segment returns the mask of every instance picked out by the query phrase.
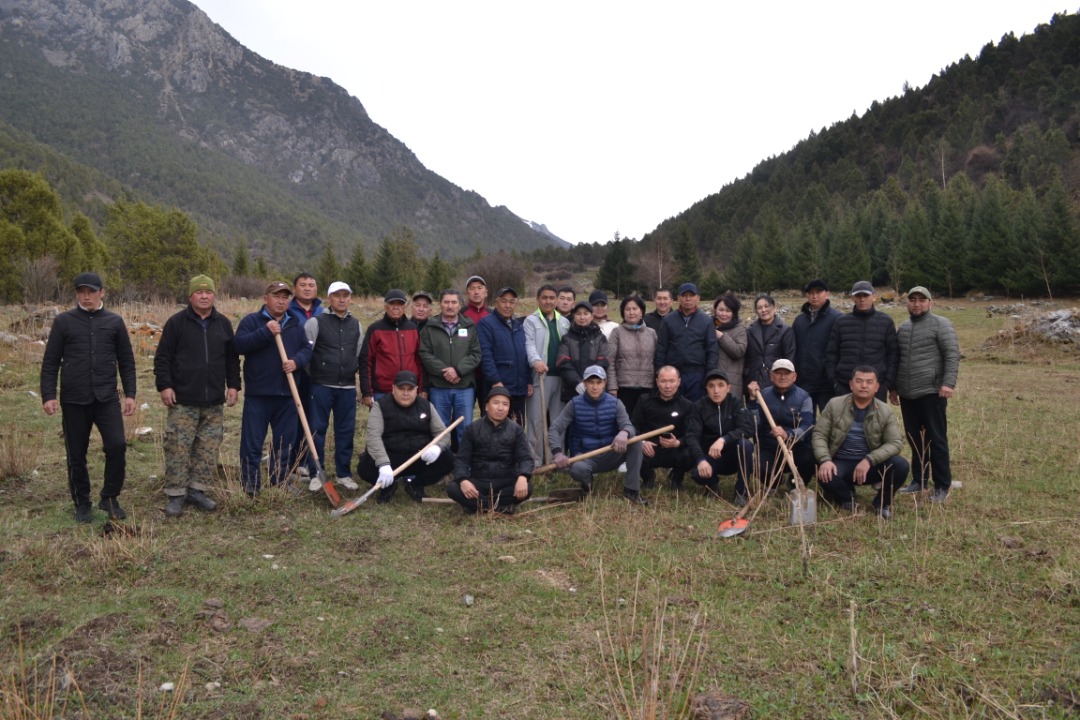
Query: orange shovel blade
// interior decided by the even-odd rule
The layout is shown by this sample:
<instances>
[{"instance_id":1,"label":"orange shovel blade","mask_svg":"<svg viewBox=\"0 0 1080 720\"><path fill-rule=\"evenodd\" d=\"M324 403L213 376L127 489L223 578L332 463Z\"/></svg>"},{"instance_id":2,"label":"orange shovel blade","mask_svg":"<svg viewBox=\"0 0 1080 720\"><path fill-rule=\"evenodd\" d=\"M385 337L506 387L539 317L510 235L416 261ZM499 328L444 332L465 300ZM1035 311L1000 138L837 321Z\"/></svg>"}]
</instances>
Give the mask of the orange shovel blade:
<instances>
[{"instance_id":1,"label":"orange shovel blade","mask_svg":"<svg viewBox=\"0 0 1080 720\"><path fill-rule=\"evenodd\" d=\"M718 526L717 533L721 538L728 538L737 536L743 533L749 525L749 520L744 517L738 517L723 522Z\"/></svg>"}]
</instances>

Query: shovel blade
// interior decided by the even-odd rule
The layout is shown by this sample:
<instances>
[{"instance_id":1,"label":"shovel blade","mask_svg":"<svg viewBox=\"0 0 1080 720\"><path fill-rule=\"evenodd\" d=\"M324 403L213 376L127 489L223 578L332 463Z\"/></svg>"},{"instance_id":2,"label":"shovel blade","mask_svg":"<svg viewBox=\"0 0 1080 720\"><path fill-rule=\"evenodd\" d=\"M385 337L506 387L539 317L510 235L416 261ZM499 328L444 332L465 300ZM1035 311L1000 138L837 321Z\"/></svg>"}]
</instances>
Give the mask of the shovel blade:
<instances>
[{"instance_id":1,"label":"shovel blade","mask_svg":"<svg viewBox=\"0 0 1080 720\"><path fill-rule=\"evenodd\" d=\"M749 520L744 517L738 517L723 522L718 526L717 533L720 538L730 538L740 535L745 532L749 525Z\"/></svg>"},{"instance_id":2,"label":"shovel blade","mask_svg":"<svg viewBox=\"0 0 1080 720\"><path fill-rule=\"evenodd\" d=\"M549 492L547 498L547 502L576 502L581 500L585 497L585 493L583 489L579 487L573 487L569 488L564 488L554 489Z\"/></svg>"},{"instance_id":3,"label":"shovel blade","mask_svg":"<svg viewBox=\"0 0 1080 720\"><path fill-rule=\"evenodd\" d=\"M317 474L317 479L321 482L322 488L332 507L337 508L342 505L342 500L333 483L327 476L324 469L320 468Z\"/></svg>"}]
</instances>

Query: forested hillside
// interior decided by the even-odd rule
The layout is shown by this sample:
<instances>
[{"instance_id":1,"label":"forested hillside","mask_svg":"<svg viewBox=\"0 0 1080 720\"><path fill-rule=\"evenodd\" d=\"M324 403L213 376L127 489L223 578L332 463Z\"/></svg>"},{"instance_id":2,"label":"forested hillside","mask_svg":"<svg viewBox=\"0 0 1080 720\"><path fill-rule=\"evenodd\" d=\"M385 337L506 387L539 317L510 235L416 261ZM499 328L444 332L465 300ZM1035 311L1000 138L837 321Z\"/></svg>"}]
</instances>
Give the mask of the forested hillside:
<instances>
[{"instance_id":1,"label":"forested hillside","mask_svg":"<svg viewBox=\"0 0 1080 720\"><path fill-rule=\"evenodd\" d=\"M1080 292L1080 224L1077 212L1080 181L1080 16L1059 14L1031 34L987 44L975 59L965 57L936 75L923 87L873 105L860 117L854 116L814 133L785 154L764 160L747 175L662 223L638 242L626 242L612 254L629 253L639 290L657 286L663 268L663 282L697 278L709 296L728 288L749 292L802 286L809 278L822 276L841 288L860 278L901 289L920 283L948 295L976 291L1042 295ZM551 260L557 253L548 250L537 255Z\"/></svg>"}]
</instances>

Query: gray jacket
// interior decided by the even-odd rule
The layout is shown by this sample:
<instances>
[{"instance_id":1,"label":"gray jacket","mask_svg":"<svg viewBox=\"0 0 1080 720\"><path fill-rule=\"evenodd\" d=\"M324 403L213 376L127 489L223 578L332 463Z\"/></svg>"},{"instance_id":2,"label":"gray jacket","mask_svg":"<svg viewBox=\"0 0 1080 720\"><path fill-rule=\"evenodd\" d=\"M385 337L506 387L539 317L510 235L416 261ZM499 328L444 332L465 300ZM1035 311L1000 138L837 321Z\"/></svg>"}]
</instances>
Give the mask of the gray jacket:
<instances>
[{"instance_id":1,"label":"gray jacket","mask_svg":"<svg viewBox=\"0 0 1080 720\"><path fill-rule=\"evenodd\" d=\"M742 397L744 359L748 343L746 326L738 324L723 332L723 336L718 339L718 361L717 368L726 374L731 388L729 392L737 397Z\"/></svg>"},{"instance_id":2,"label":"gray jacket","mask_svg":"<svg viewBox=\"0 0 1080 720\"><path fill-rule=\"evenodd\" d=\"M956 333L952 321L928 311L923 316L910 318L902 323L898 331L899 351L900 356L897 381L897 389L901 398L912 399L938 393L942 386L956 388L960 352Z\"/></svg>"},{"instance_id":3,"label":"gray jacket","mask_svg":"<svg viewBox=\"0 0 1080 720\"><path fill-rule=\"evenodd\" d=\"M654 384L654 371L653 366L656 347L656 332L643 324L634 329L624 322L612 331L609 338L609 360L607 384L607 390L617 390L621 387L632 388L652 388Z\"/></svg>"}]
</instances>

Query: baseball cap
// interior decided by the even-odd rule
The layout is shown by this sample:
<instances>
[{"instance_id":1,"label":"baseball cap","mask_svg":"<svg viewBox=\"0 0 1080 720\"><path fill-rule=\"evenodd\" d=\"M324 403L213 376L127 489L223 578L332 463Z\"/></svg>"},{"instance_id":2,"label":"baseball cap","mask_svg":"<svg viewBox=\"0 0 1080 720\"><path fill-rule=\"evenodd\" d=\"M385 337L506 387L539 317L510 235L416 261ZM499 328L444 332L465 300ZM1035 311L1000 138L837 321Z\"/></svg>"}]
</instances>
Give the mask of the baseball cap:
<instances>
[{"instance_id":1,"label":"baseball cap","mask_svg":"<svg viewBox=\"0 0 1080 720\"><path fill-rule=\"evenodd\" d=\"M783 370L787 370L791 372L795 372L795 368L792 362L787 359L782 358L776 360L771 367L771 371Z\"/></svg>"},{"instance_id":2,"label":"baseball cap","mask_svg":"<svg viewBox=\"0 0 1080 720\"><path fill-rule=\"evenodd\" d=\"M476 275L471 275L467 280L465 284L466 288L474 282L478 282L487 287L487 284L483 277Z\"/></svg>"},{"instance_id":3,"label":"baseball cap","mask_svg":"<svg viewBox=\"0 0 1080 720\"><path fill-rule=\"evenodd\" d=\"M327 295L332 295L337 292L345 291L351 294L352 292L351 287L347 283L340 281L336 281L331 283L327 291Z\"/></svg>"},{"instance_id":4,"label":"baseball cap","mask_svg":"<svg viewBox=\"0 0 1080 720\"><path fill-rule=\"evenodd\" d=\"M821 290L827 292L829 291L829 286L823 279L814 279L807 283L803 290L804 293L808 293L813 290Z\"/></svg>"},{"instance_id":5,"label":"baseball cap","mask_svg":"<svg viewBox=\"0 0 1080 720\"><path fill-rule=\"evenodd\" d=\"M715 368L708 372L705 376L705 382L712 379L721 379L730 384L728 376L724 371L717 368Z\"/></svg>"},{"instance_id":6,"label":"baseball cap","mask_svg":"<svg viewBox=\"0 0 1080 720\"><path fill-rule=\"evenodd\" d=\"M516 299L519 296L516 290L512 287L506 286L508 287L503 287L498 290L495 296L496 298L501 297L508 293L512 293Z\"/></svg>"},{"instance_id":7,"label":"baseball cap","mask_svg":"<svg viewBox=\"0 0 1080 720\"><path fill-rule=\"evenodd\" d=\"M922 286L917 286L912 288L907 293L908 297L915 294L921 294L929 300L933 298L930 292L926 287Z\"/></svg>"},{"instance_id":8,"label":"baseball cap","mask_svg":"<svg viewBox=\"0 0 1080 720\"><path fill-rule=\"evenodd\" d=\"M418 298L426 298L430 303L434 303L434 299L432 295L426 291L422 290L413 294L412 298L414 301Z\"/></svg>"},{"instance_id":9,"label":"baseball cap","mask_svg":"<svg viewBox=\"0 0 1080 720\"><path fill-rule=\"evenodd\" d=\"M403 290L399 289L391 289L383 297L385 303L392 303L399 302L403 304L408 300Z\"/></svg>"},{"instance_id":10,"label":"baseball cap","mask_svg":"<svg viewBox=\"0 0 1080 720\"><path fill-rule=\"evenodd\" d=\"M418 386L418 382L416 374L413 371L403 370L397 373L394 378L394 385L397 386L406 386L404 385Z\"/></svg>"},{"instance_id":11,"label":"baseball cap","mask_svg":"<svg viewBox=\"0 0 1080 720\"><path fill-rule=\"evenodd\" d=\"M588 366L583 374L583 379L586 380L592 377L596 377L601 379L606 380L606 372L603 367L596 365Z\"/></svg>"},{"instance_id":12,"label":"baseball cap","mask_svg":"<svg viewBox=\"0 0 1080 720\"><path fill-rule=\"evenodd\" d=\"M290 286L284 282L280 281L276 281L268 284L264 294L275 294L283 291L288 293L290 296L293 294Z\"/></svg>"},{"instance_id":13,"label":"baseball cap","mask_svg":"<svg viewBox=\"0 0 1080 720\"><path fill-rule=\"evenodd\" d=\"M873 285L868 281L857 281L853 286L850 293L851 296L863 294L871 295L875 293Z\"/></svg>"},{"instance_id":14,"label":"baseball cap","mask_svg":"<svg viewBox=\"0 0 1080 720\"><path fill-rule=\"evenodd\" d=\"M689 293L696 295L701 295L696 284L687 282L680 285L677 294L680 296L684 294Z\"/></svg>"},{"instance_id":15,"label":"baseball cap","mask_svg":"<svg viewBox=\"0 0 1080 720\"><path fill-rule=\"evenodd\" d=\"M608 301L608 296L606 292L598 289L591 292L589 298L589 303L594 305L602 303L607 305Z\"/></svg>"},{"instance_id":16,"label":"baseball cap","mask_svg":"<svg viewBox=\"0 0 1080 720\"><path fill-rule=\"evenodd\" d=\"M582 300L576 302L572 309L571 314L574 314L579 309L583 308L587 310L591 313L592 311L592 307L591 303Z\"/></svg>"},{"instance_id":17,"label":"baseball cap","mask_svg":"<svg viewBox=\"0 0 1080 720\"><path fill-rule=\"evenodd\" d=\"M100 276L96 273L87 272L79 275L75 278L75 288L88 287L96 291L101 290L103 286Z\"/></svg>"}]
</instances>

